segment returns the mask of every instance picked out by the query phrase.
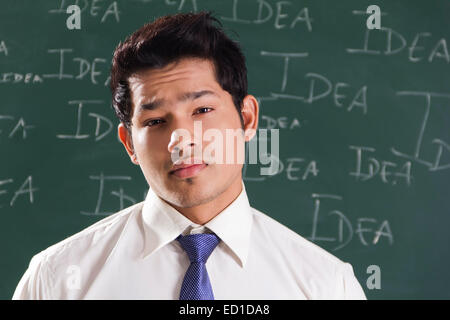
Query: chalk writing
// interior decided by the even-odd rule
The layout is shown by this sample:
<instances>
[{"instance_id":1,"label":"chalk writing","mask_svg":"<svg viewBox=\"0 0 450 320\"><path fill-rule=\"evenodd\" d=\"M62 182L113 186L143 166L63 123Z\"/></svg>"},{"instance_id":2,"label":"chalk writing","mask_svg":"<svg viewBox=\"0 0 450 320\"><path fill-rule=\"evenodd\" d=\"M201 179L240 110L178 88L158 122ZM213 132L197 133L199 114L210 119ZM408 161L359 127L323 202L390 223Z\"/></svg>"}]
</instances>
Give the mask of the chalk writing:
<instances>
[{"instance_id":1,"label":"chalk writing","mask_svg":"<svg viewBox=\"0 0 450 320\"><path fill-rule=\"evenodd\" d=\"M99 84L97 77L107 73L106 64L106 59L100 58L94 58L92 62L90 62L86 59L80 57L76 57L71 60L78 64L79 73L77 74L66 73L65 68L67 64L66 59L66 55L74 51L70 48L60 48L58 49L49 49L47 53L55 54L59 54L59 65L57 73L44 74L43 77L46 78L55 78L59 80L68 79L73 79L80 80L84 79L87 74L91 75L89 78L92 84ZM109 81L109 75L102 83L106 86ZM99 70L99 65L103 64L103 72Z\"/></svg>"},{"instance_id":2,"label":"chalk writing","mask_svg":"<svg viewBox=\"0 0 450 320\"><path fill-rule=\"evenodd\" d=\"M4 40L1 40L0 43L0 54L6 56L8 56L8 49Z\"/></svg>"},{"instance_id":3,"label":"chalk writing","mask_svg":"<svg viewBox=\"0 0 450 320\"><path fill-rule=\"evenodd\" d=\"M105 181L130 181L133 179L129 176L120 176L104 175L102 171L99 176L89 176L90 180L99 180L99 186L97 199L95 209L94 211L81 211L81 214L86 215L109 215L115 212L113 211L103 211L101 210L104 197ZM135 199L125 194L122 186L120 186L119 190L115 190L110 193L112 195L119 198L119 206L120 210L125 208L125 199L127 202L127 206L137 203Z\"/></svg>"},{"instance_id":4,"label":"chalk writing","mask_svg":"<svg viewBox=\"0 0 450 320\"><path fill-rule=\"evenodd\" d=\"M223 16L220 19L227 21L248 24L265 24L273 18L273 25L276 30L287 28L291 29L295 28L298 24L302 24L308 32L312 32L312 24L313 20L307 7L304 7L298 10L291 7L296 5L296 2L286 1L278 1L273 5L267 1L263 0L258 0L254 2L257 4L257 11L255 19L251 20L240 18L238 16L238 0L233 0L231 17ZM248 15L248 11L244 13Z\"/></svg>"},{"instance_id":5,"label":"chalk writing","mask_svg":"<svg viewBox=\"0 0 450 320\"><path fill-rule=\"evenodd\" d=\"M299 180L304 181L312 176L317 177L319 172L317 161L313 160L307 160L303 158L298 157L294 157L288 158L282 161L277 157L273 154L266 155L269 157L273 167L277 167L279 169L266 176L258 175L259 176L252 175L248 172L248 168L249 164L245 162L243 170L243 179L247 181L264 181L268 179L272 178L285 172L287 179L291 181L297 181ZM246 146L246 151L248 149Z\"/></svg>"},{"instance_id":6,"label":"chalk writing","mask_svg":"<svg viewBox=\"0 0 450 320\"><path fill-rule=\"evenodd\" d=\"M175 6L178 4L177 11L186 10L192 9L193 12L197 12L198 9L197 2L196 0L187 1L185 0L173 1L175 0L165 0L165 4L171 6ZM190 2L191 5L189 6L185 6L186 2Z\"/></svg>"},{"instance_id":7,"label":"chalk writing","mask_svg":"<svg viewBox=\"0 0 450 320\"><path fill-rule=\"evenodd\" d=\"M366 29L364 36L362 48L346 48L347 53L354 54L379 55L392 56L401 53L407 45L409 43L404 36L398 32L388 27L381 27L380 30L376 30ZM432 62L435 60L439 60L448 63L450 62L450 58L446 38L441 38L432 46L428 48L427 62ZM418 62L424 59L423 51L425 51L424 47L418 45L420 40L424 41L425 37L430 37L433 35L429 32L418 32L407 49L408 55L408 60L412 62ZM380 46L381 41L376 41L374 46L370 41L371 32L384 32L386 37L386 44L383 52Z\"/></svg>"},{"instance_id":8,"label":"chalk writing","mask_svg":"<svg viewBox=\"0 0 450 320\"><path fill-rule=\"evenodd\" d=\"M356 151L356 166L355 171L349 173L350 175L355 177L357 181L366 181L371 179L378 175L380 176L382 182L387 184L396 185L399 179L403 179L407 186L410 185L413 178L411 174L411 168L412 166L410 161L406 161L398 171L393 172L389 170L389 167L394 168L398 166L396 163L384 160L378 160L373 157L367 157L365 153L376 152L375 148L360 146L351 146L349 148ZM367 165L367 171L364 172L363 163ZM390 176L396 177L390 181Z\"/></svg>"},{"instance_id":9,"label":"chalk writing","mask_svg":"<svg viewBox=\"0 0 450 320\"><path fill-rule=\"evenodd\" d=\"M82 109L85 104L101 104L104 102L100 100L72 100L67 103L71 105L73 104L78 105L77 116L76 132L72 135L64 134L56 134L57 138L62 139L86 139L91 136L88 134L81 134L82 114ZM90 112L88 116L95 118L96 122L95 137L95 141L99 141L106 137L112 130L113 125L111 120L102 115L95 113ZM106 129L101 130L102 124L103 122L106 126Z\"/></svg>"},{"instance_id":10,"label":"chalk writing","mask_svg":"<svg viewBox=\"0 0 450 320\"><path fill-rule=\"evenodd\" d=\"M43 81L43 76L39 75L40 74L27 73L25 74L13 72L7 72L5 73L0 73L0 84L3 83L8 83L12 84L23 83L27 84L30 83L42 83Z\"/></svg>"},{"instance_id":11,"label":"chalk writing","mask_svg":"<svg viewBox=\"0 0 450 320\"><path fill-rule=\"evenodd\" d=\"M402 157L423 165L429 168L429 171L436 171L450 168L450 162L445 164L441 164L441 158L444 150L448 153L450 150L450 145L446 142L438 138L434 138L431 142L437 146L436 156L433 162L427 161L421 158L420 153L424 135L431 109L432 103L432 99L445 99L445 105L450 107L450 94L428 92L410 91L399 91L396 95L403 96L409 96L425 98L425 111L415 145L414 155L410 155L400 151L393 147L391 149L392 153L397 156Z\"/></svg>"},{"instance_id":12,"label":"chalk writing","mask_svg":"<svg viewBox=\"0 0 450 320\"><path fill-rule=\"evenodd\" d=\"M8 120L8 123L11 124L10 129L8 136L8 138L12 138L17 135L18 136L23 138L21 139L26 139L28 130L32 129L36 126L30 125L26 123L23 117L21 117L16 121L14 117L9 115L0 115L0 137L1 135L3 130L1 129L2 127L2 120ZM22 135L18 134L22 131Z\"/></svg>"},{"instance_id":13,"label":"chalk writing","mask_svg":"<svg viewBox=\"0 0 450 320\"><path fill-rule=\"evenodd\" d=\"M271 117L267 115L261 115L261 121L259 124L259 128L274 129L276 128L293 130L294 129L299 128L308 121L304 120L300 121L299 119L295 117L291 120L287 117L286 116L275 118Z\"/></svg>"},{"instance_id":14,"label":"chalk writing","mask_svg":"<svg viewBox=\"0 0 450 320\"><path fill-rule=\"evenodd\" d=\"M333 210L329 211L327 216L334 216L338 219L337 230L337 237L323 236L318 236L319 232L318 231L320 208L322 199L328 199L340 201L344 199L339 195L327 194L314 194L311 195L314 200L314 208L312 230L311 235L308 239L315 242L320 241L324 241L339 244L331 250L335 251L340 250L349 244L355 233L357 234L361 244L365 246L378 244L381 236L387 238L389 244L392 245L394 241L392 232L388 221L384 220L379 224L376 219L363 217L357 219L357 226L356 230L353 229L353 225L343 212L339 210ZM376 226L373 228L363 227L363 223L366 223L369 222ZM324 223L324 219L322 216L321 223Z\"/></svg>"},{"instance_id":15,"label":"chalk writing","mask_svg":"<svg viewBox=\"0 0 450 320\"><path fill-rule=\"evenodd\" d=\"M28 199L30 204L34 204L34 193L39 190L38 188L34 187L33 186L33 180L31 175L30 174L25 180L14 192L14 193L9 202L9 207L13 207L16 202L19 198L20 196L24 195L24 196L28 195ZM10 178L6 179L0 180L0 196L6 194L9 190L5 189L6 185L14 182L14 180L15 179ZM1 202L0 203L0 207L2 207Z\"/></svg>"},{"instance_id":16,"label":"chalk writing","mask_svg":"<svg viewBox=\"0 0 450 320\"><path fill-rule=\"evenodd\" d=\"M54 9L50 9L48 12L51 14L67 14L67 8L71 5L75 5L80 7L80 13L87 12L89 16L97 18L101 16L100 23L111 20L116 22L120 22L120 13L117 1L113 1L108 4L107 1L103 2L103 0L77 0L73 1L61 0L59 8Z\"/></svg>"},{"instance_id":17,"label":"chalk writing","mask_svg":"<svg viewBox=\"0 0 450 320\"><path fill-rule=\"evenodd\" d=\"M328 78L320 74L310 72L305 74L305 79L309 81L309 86L301 86L301 88L309 88L308 93L303 95L298 94L298 89L295 94L284 93L288 83L288 78L289 62L290 58L308 57L308 53L280 53L261 51L261 55L275 57L284 57L284 64L281 85L281 93L270 92L271 97L276 99L279 98L297 100L310 104L319 100L323 99L332 94L334 105L337 107L345 107L349 112L357 108L361 110L364 115L368 113L367 96L368 87L364 85L352 95L353 99L347 99L348 95L348 91L349 84L342 82L338 82L334 85Z\"/></svg>"}]
</instances>

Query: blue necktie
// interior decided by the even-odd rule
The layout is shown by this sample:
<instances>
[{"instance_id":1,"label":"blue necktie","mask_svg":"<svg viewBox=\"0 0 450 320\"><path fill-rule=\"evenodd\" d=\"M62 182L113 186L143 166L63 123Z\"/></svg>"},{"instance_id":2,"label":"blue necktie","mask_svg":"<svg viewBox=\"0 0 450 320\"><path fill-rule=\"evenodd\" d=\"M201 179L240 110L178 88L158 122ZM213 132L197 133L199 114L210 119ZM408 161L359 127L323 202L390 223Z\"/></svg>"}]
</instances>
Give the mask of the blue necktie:
<instances>
[{"instance_id":1,"label":"blue necktie","mask_svg":"<svg viewBox=\"0 0 450 320\"><path fill-rule=\"evenodd\" d=\"M211 253L221 240L214 234L192 234L184 236L180 235L177 239L187 254L191 263L187 270L181 288L179 300L214 300L214 297L211 285L205 264Z\"/></svg>"}]
</instances>

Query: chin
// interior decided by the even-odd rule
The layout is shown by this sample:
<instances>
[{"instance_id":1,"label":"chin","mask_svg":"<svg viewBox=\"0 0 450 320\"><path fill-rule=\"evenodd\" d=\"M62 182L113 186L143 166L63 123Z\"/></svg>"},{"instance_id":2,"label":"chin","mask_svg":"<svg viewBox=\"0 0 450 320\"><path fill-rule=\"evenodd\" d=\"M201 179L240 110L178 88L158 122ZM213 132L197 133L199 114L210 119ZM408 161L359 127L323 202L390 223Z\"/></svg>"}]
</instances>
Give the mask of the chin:
<instances>
[{"instance_id":1,"label":"chin","mask_svg":"<svg viewBox=\"0 0 450 320\"><path fill-rule=\"evenodd\" d=\"M184 184L174 190L170 190L169 193L172 199L169 199L173 204L180 207L187 208L197 206L210 201L214 199L215 190L211 188L211 185L205 184L199 184L195 183L191 185Z\"/></svg>"}]
</instances>

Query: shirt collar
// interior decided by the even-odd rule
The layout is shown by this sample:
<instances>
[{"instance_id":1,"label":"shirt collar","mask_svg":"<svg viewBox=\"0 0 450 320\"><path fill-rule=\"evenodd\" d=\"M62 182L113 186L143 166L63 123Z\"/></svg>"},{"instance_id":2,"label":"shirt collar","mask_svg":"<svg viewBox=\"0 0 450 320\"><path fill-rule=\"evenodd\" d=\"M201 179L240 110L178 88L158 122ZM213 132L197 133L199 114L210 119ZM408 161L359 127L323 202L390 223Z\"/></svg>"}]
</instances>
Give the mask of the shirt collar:
<instances>
[{"instance_id":1,"label":"shirt collar","mask_svg":"<svg viewBox=\"0 0 450 320\"><path fill-rule=\"evenodd\" d=\"M174 240L190 226L198 226L156 195L154 191L150 188L146 198L142 209L142 213L144 225L144 246L142 258L145 258L162 247ZM248 199L243 181L242 182L242 190L238 197L221 212L206 224L204 226L216 234L233 253L237 257L241 267L244 267L247 259L250 241L250 233L253 220L251 208Z\"/></svg>"}]
</instances>

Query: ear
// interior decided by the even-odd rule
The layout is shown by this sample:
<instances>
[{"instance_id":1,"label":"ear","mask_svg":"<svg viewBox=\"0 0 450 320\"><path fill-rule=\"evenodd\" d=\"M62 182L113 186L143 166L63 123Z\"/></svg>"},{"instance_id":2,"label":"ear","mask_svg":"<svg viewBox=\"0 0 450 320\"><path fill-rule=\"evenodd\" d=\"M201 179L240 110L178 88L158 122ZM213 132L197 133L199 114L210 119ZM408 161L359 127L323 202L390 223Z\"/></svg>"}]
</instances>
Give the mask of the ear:
<instances>
[{"instance_id":1,"label":"ear","mask_svg":"<svg viewBox=\"0 0 450 320\"><path fill-rule=\"evenodd\" d=\"M134 164L139 165L135 151L133 146L131 134L123 123L118 124L118 137L121 142L125 148L131 160Z\"/></svg>"},{"instance_id":2,"label":"ear","mask_svg":"<svg viewBox=\"0 0 450 320\"><path fill-rule=\"evenodd\" d=\"M243 105L241 111L244 122L245 141L249 141L256 135L256 131L258 126L259 110L259 105L257 99L252 95L247 95L243 100Z\"/></svg>"}]
</instances>

